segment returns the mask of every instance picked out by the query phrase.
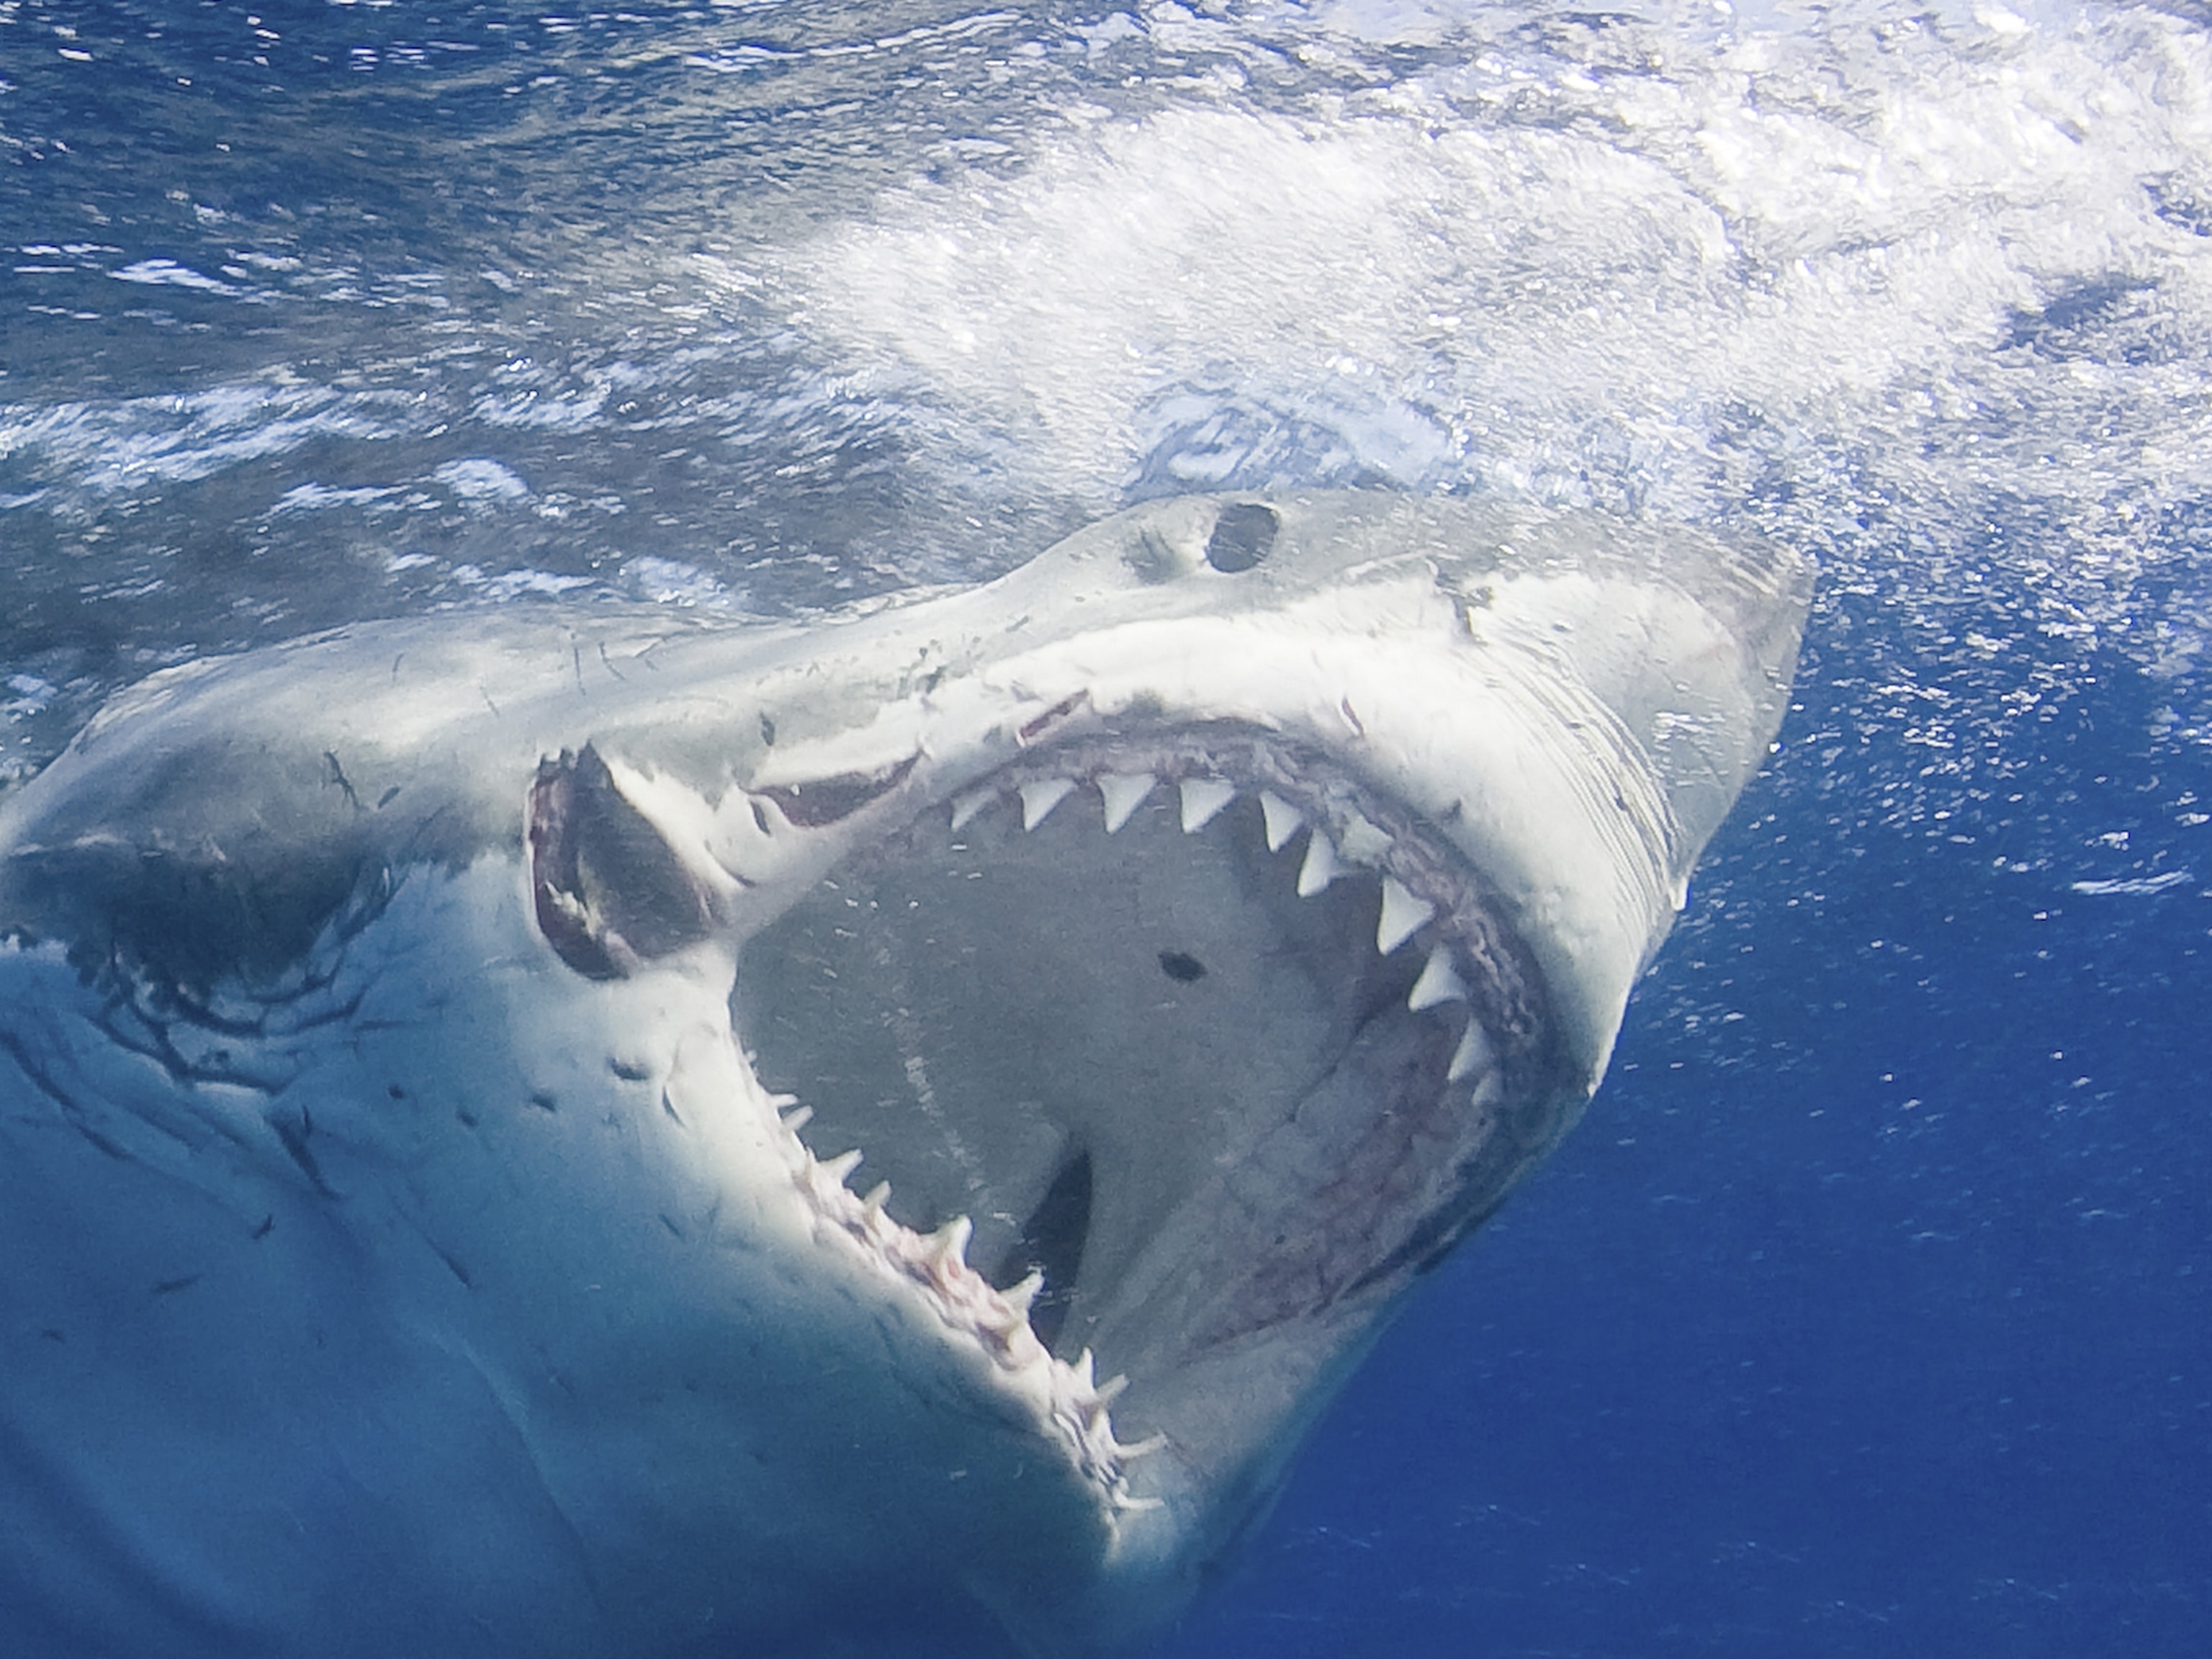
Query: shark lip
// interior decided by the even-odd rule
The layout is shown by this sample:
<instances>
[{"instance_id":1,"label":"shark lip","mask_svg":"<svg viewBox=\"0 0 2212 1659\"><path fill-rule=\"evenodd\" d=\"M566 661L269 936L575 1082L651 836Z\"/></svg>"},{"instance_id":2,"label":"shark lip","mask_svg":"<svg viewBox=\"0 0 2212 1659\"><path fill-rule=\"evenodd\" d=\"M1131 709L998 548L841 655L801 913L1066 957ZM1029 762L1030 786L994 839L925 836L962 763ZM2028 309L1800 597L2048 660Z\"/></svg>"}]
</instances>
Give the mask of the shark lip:
<instances>
[{"instance_id":1,"label":"shark lip","mask_svg":"<svg viewBox=\"0 0 2212 1659\"><path fill-rule=\"evenodd\" d=\"M1174 1376L1205 1356L1366 1312L1488 1214L1530 1151L1553 1133L1558 1072L1543 984L1515 933L1447 837L1307 748L1238 726L1200 726L1037 749L850 854L741 951L731 1012L762 1081L792 1106L795 1176L848 1233L868 1239L1010 1371L1045 1365L1078 1458L1126 1502L1125 1462L1103 1408L1155 1444L1182 1438ZM1091 1354L1127 1376L1095 1387Z\"/></svg>"}]
</instances>

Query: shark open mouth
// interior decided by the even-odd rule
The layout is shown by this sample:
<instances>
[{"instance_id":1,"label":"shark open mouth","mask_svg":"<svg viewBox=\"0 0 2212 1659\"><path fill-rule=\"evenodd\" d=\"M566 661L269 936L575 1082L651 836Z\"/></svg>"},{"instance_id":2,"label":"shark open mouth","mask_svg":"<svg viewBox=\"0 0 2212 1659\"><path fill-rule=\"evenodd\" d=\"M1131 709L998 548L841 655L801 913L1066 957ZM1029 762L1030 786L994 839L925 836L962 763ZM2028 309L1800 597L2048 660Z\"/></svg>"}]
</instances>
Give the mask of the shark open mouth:
<instances>
[{"instance_id":1,"label":"shark open mouth","mask_svg":"<svg viewBox=\"0 0 2212 1659\"><path fill-rule=\"evenodd\" d=\"M1007 1373L1038 1371L1077 1457L1121 1501L1130 1455L1176 1438L1173 1377L1196 1357L1381 1298L1480 1221L1553 1127L1557 1068L1541 983L1526 952L1456 852L1323 758L1262 734L1224 726L1100 740L1034 753L848 858L742 949L731 1012L762 1081L789 1101L794 1176L833 1225L927 1291L947 1322L969 1328Z\"/></svg>"}]
</instances>

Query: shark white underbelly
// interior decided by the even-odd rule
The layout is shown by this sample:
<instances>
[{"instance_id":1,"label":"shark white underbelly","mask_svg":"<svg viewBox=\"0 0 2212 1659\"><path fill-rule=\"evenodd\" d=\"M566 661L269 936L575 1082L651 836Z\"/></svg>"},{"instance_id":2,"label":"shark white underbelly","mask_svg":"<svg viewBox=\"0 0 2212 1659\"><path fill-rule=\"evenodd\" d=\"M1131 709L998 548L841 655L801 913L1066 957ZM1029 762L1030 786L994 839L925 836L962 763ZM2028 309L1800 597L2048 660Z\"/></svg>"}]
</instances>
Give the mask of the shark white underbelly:
<instances>
[{"instance_id":1,"label":"shark white underbelly","mask_svg":"<svg viewBox=\"0 0 2212 1659\"><path fill-rule=\"evenodd\" d=\"M31 1654L616 1656L816 1650L912 1627L1000 1629L1040 1654L1110 1646L1172 1613L1272 1491L1298 1437L1414 1278L1485 1218L1574 1121L1601 1074L1630 988L1677 909L1694 858L1765 753L1784 708L1810 574L1793 556L1595 518L1358 493L1163 501L1090 527L1000 581L798 627L594 606L384 623L158 676L116 702L0 815L0 1597Z\"/></svg>"}]
</instances>

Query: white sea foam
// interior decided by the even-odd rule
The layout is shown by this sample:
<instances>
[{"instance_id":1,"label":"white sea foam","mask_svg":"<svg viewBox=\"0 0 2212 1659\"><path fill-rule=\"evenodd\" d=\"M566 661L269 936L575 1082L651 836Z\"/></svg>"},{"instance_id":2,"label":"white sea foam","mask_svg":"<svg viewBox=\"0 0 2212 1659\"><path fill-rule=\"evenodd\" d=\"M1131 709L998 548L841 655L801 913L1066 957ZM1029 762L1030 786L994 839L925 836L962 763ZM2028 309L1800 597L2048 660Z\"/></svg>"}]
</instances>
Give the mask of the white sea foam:
<instances>
[{"instance_id":1,"label":"white sea foam","mask_svg":"<svg viewBox=\"0 0 2212 1659\"><path fill-rule=\"evenodd\" d=\"M2212 485L2202 407L2212 313L2212 240L2186 219L2212 185L2212 63L2203 35L2151 13L2039 27L1999 19L1943 37L1919 23L1789 33L1741 30L1713 52L1654 35L1659 62L1589 69L1558 56L1539 70L1493 53L1316 113L1266 113L1207 97L1137 119L1071 125L1018 173L912 183L798 254L809 325L833 335L846 361L883 375L918 372L975 431L1018 436L1033 465L1109 495L1128 481L1193 398L1295 415L1334 432L1358 466L1410 482L1475 483L1570 499L1610 492L1700 517L1734 481L1723 457L1746 420L1795 434L1773 444L1875 455L1909 487L2100 496L2129 488L2163 495ZM1395 34L1447 27L1436 7L1338 8L1329 15Z\"/></svg>"}]
</instances>

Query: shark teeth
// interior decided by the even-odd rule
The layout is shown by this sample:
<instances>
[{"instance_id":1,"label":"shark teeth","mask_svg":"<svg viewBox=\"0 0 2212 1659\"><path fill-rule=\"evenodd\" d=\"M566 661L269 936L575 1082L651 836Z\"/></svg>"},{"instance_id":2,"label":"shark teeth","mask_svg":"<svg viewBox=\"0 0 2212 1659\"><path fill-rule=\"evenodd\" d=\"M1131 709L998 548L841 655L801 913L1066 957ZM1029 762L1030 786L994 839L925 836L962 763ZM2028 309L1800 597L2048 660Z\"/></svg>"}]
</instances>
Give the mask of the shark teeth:
<instances>
[{"instance_id":1,"label":"shark teeth","mask_svg":"<svg viewBox=\"0 0 2212 1659\"><path fill-rule=\"evenodd\" d=\"M1467 1000L1468 988L1455 970L1449 947L1440 944L1433 947L1421 973L1408 994L1406 1006L1412 1012L1419 1012L1448 1000Z\"/></svg>"},{"instance_id":2,"label":"shark teeth","mask_svg":"<svg viewBox=\"0 0 2212 1659\"><path fill-rule=\"evenodd\" d=\"M890 1184L880 1182L862 1199L845 1184L862 1158L857 1148L830 1159L817 1159L796 1133L812 1116L807 1108L785 1110L789 1097L775 1097L796 1189L811 1206L821 1233L846 1240L868 1267L918 1290L944 1325L972 1339L1007 1389L1028 1401L1039 1421L1064 1439L1075 1462L1113 1511L1126 1513L1153 1508L1158 1500L1136 1496L1128 1490L1125 1466L1168 1443L1157 1434L1126 1447L1114 1437L1109 1409L1128 1384L1118 1375L1100 1386L1088 1349L1072 1364L1060 1359L1037 1338L1028 1316L1044 1284L1036 1272L1004 1291L995 1289L964 1260L974 1230L969 1217L957 1215L926 1236L902 1225L884 1208Z\"/></svg>"},{"instance_id":3,"label":"shark teeth","mask_svg":"<svg viewBox=\"0 0 2212 1659\"><path fill-rule=\"evenodd\" d=\"M1104 808L1104 828L1109 836L1122 828L1156 786L1158 780L1149 773L1134 775L1103 775L1097 780Z\"/></svg>"},{"instance_id":4,"label":"shark teeth","mask_svg":"<svg viewBox=\"0 0 2212 1659\"><path fill-rule=\"evenodd\" d=\"M1297 876L1296 890L1300 897L1312 897L1325 890L1341 871L1334 847L1327 836L1316 828L1310 836L1306 853Z\"/></svg>"},{"instance_id":5,"label":"shark teeth","mask_svg":"<svg viewBox=\"0 0 2212 1659\"><path fill-rule=\"evenodd\" d=\"M1479 1019L1470 1019L1450 1061L1447 1073L1447 1081L1455 1083L1478 1073L1489 1071L1494 1064L1494 1054L1486 1031Z\"/></svg>"},{"instance_id":6,"label":"shark teeth","mask_svg":"<svg viewBox=\"0 0 2212 1659\"><path fill-rule=\"evenodd\" d=\"M985 787L970 791L955 799L951 805L951 829L957 833L996 799L998 793L995 788Z\"/></svg>"},{"instance_id":7,"label":"shark teeth","mask_svg":"<svg viewBox=\"0 0 2212 1659\"><path fill-rule=\"evenodd\" d=\"M1186 834L1197 832L1213 818L1235 798L1235 786L1223 780L1194 777L1183 780L1180 786L1181 827Z\"/></svg>"},{"instance_id":8,"label":"shark teeth","mask_svg":"<svg viewBox=\"0 0 2212 1659\"><path fill-rule=\"evenodd\" d=\"M1123 1375L1100 1382L1088 1348L1067 1363L1050 1352L1030 1320L1046 1284L1039 1272L997 1290L965 1261L975 1231L969 1217L957 1214L926 1235L908 1228L888 1212L889 1182L856 1197L847 1184L862 1160L859 1149L817 1160L798 1138L813 1115L790 1097L775 1097L794 1176L827 1234L848 1239L876 1269L918 1289L945 1325L971 1338L1006 1387L1027 1399L1116 1512L1154 1507L1128 1490L1126 1467L1169 1443L1158 1434L1125 1445L1115 1437L1109 1413L1131 1385ZM1306 831L1293 885L1300 898L1316 899L1340 881L1359 876L1380 890L1372 948L1388 958L1420 938L1427 951L1404 997L1404 1008L1419 1016L1456 1002L1468 1011L1444 1074L1454 1110L1488 1115L1505 1093L1496 1043L1473 1005L1477 1000L1439 917L1439 903L1408 885L1421 868L1387 830L1342 801L1294 799L1276 788L1246 787L1257 805L1267 851L1281 854ZM1243 791L1200 760L1149 771L1054 773L976 785L949 801L950 828L956 833L998 800L1018 801L1023 831L1036 832L1070 796L1086 785L1097 790L1106 835L1127 827L1164 782L1173 786L1176 820L1184 835L1200 835L1220 819Z\"/></svg>"},{"instance_id":9,"label":"shark teeth","mask_svg":"<svg viewBox=\"0 0 2212 1659\"><path fill-rule=\"evenodd\" d=\"M1435 915L1435 905L1416 896L1395 878L1386 877L1382 884L1382 896L1376 941L1379 954L1390 956Z\"/></svg>"},{"instance_id":10,"label":"shark teeth","mask_svg":"<svg viewBox=\"0 0 2212 1659\"><path fill-rule=\"evenodd\" d=\"M1076 787L1073 778L1053 778L1023 784L1018 791L1021 803L1024 831L1034 830Z\"/></svg>"}]
</instances>

